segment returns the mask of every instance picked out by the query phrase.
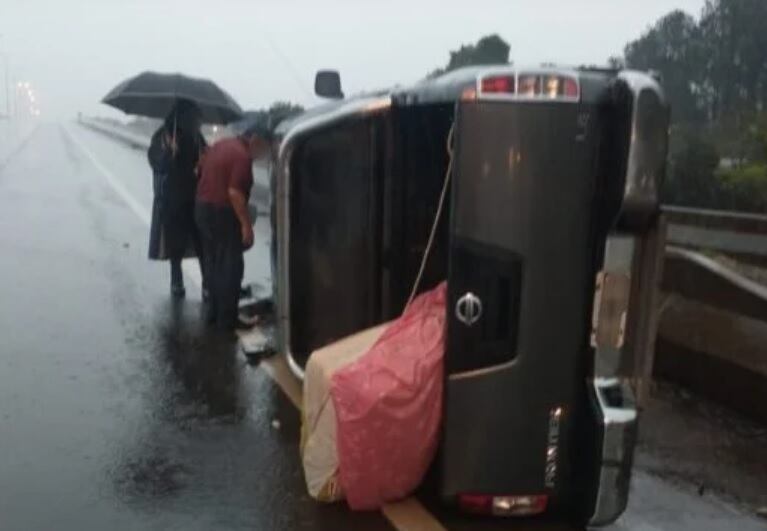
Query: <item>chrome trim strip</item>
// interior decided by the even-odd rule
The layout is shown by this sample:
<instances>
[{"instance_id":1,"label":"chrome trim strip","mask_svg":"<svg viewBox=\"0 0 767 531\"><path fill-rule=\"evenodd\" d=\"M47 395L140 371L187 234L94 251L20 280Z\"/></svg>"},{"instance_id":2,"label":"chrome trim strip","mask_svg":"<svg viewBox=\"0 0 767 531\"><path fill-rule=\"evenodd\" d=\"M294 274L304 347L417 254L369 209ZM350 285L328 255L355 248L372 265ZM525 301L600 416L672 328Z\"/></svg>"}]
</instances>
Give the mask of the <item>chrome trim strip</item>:
<instances>
[{"instance_id":1,"label":"chrome trim strip","mask_svg":"<svg viewBox=\"0 0 767 531\"><path fill-rule=\"evenodd\" d=\"M291 355L290 318L290 287L289 283L290 247L290 204L291 188L290 161L296 142L311 131L334 124L348 117L369 115L389 109L391 105L391 96L382 97L378 96L351 101L333 110L300 123L290 130L280 143L275 182L276 235L271 236L277 238L278 277L277 282L277 311L279 348L296 364ZM299 373L303 373L299 366L295 366Z\"/></svg>"},{"instance_id":2,"label":"chrome trim strip","mask_svg":"<svg viewBox=\"0 0 767 531\"><path fill-rule=\"evenodd\" d=\"M305 376L305 372L300 366L294 359L291 352L287 352L286 355L287 363L290 370L299 380L303 381Z\"/></svg>"},{"instance_id":3,"label":"chrome trim strip","mask_svg":"<svg viewBox=\"0 0 767 531\"><path fill-rule=\"evenodd\" d=\"M516 358L504 363L488 367L455 373L448 375L448 379L450 381L467 379L491 374L496 372L500 372L513 366L517 362Z\"/></svg>"}]
</instances>

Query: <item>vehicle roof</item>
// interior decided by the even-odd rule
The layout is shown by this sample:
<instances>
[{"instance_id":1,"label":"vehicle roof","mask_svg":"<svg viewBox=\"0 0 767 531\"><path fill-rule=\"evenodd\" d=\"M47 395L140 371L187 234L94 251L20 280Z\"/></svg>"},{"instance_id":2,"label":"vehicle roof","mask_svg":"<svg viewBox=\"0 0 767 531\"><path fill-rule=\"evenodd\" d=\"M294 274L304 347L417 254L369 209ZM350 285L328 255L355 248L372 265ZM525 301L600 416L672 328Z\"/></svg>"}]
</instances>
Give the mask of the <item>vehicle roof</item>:
<instances>
[{"instance_id":1,"label":"vehicle roof","mask_svg":"<svg viewBox=\"0 0 767 531\"><path fill-rule=\"evenodd\" d=\"M458 99L465 88L472 86L476 83L477 75L491 67L500 65L485 65L460 68L443 75L433 78L425 79L409 87L396 87L384 90L363 93L339 100L327 102L309 109L297 116L279 123L275 131L278 136L282 136L294 126L300 123L318 116L336 111L353 102L358 100L389 96L396 105L401 106L434 103L451 103Z\"/></svg>"},{"instance_id":2,"label":"vehicle roof","mask_svg":"<svg viewBox=\"0 0 767 531\"><path fill-rule=\"evenodd\" d=\"M459 99L465 89L475 86L479 75L493 69L507 69L511 71L523 70L533 72L537 71L544 72L554 70L578 71L585 76L609 73L617 73L615 69L603 69L592 67L582 67L574 68L548 64L530 68L496 64L464 67L433 78L428 78L406 87L396 87L380 91L363 93L340 100L331 101L309 109L297 116L280 123L275 131L278 137L282 137L296 125L323 115L343 112L344 106L351 110L359 110L361 100L390 97L393 106L402 107L427 104L452 103Z\"/></svg>"},{"instance_id":3,"label":"vehicle roof","mask_svg":"<svg viewBox=\"0 0 767 531\"><path fill-rule=\"evenodd\" d=\"M328 114L349 105L349 104L360 100L387 96L391 91L386 90L374 92L363 93L342 99L329 101L310 108L298 115L280 122L275 129L276 136L282 136L296 124L303 122L324 114Z\"/></svg>"},{"instance_id":4,"label":"vehicle roof","mask_svg":"<svg viewBox=\"0 0 767 531\"><path fill-rule=\"evenodd\" d=\"M392 98L400 105L434 103L446 103L455 101L459 99L464 89L475 86L478 75L492 67L512 67L507 65L485 65L460 68L437 77L423 80L410 87L392 91Z\"/></svg>"}]
</instances>

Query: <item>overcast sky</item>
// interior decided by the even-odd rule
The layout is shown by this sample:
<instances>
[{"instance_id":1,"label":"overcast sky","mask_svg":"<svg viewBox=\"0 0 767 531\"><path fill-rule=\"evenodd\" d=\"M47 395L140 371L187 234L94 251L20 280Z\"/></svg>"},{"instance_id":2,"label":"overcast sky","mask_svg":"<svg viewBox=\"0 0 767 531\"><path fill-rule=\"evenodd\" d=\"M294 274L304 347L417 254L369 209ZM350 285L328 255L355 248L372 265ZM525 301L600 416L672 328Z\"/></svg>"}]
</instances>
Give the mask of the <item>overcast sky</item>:
<instances>
[{"instance_id":1,"label":"overcast sky","mask_svg":"<svg viewBox=\"0 0 767 531\"><path fill-rule=\"evenodd\" d=\"M214 79L246 108L262 107L277 99L287 99L309 105L316 101L311 94L315 70L330 67L340 69L346 93L416 81L435 67L445 65L450 50L490 33L498 33L512 45L511 58L516 63L603 64L609 56L620 52L627 41L640 35L655 19L678 7L698 17L705 0L479 0L456 2L449 0L308 0L304 1L210 0L0 0L0 52L7 52L11 82L22 80L33 83L44 117L71 117L79 110L89 114L110 114L98 100L122 79L144 70L177 71Z\"/></svg>"}]
</instances>

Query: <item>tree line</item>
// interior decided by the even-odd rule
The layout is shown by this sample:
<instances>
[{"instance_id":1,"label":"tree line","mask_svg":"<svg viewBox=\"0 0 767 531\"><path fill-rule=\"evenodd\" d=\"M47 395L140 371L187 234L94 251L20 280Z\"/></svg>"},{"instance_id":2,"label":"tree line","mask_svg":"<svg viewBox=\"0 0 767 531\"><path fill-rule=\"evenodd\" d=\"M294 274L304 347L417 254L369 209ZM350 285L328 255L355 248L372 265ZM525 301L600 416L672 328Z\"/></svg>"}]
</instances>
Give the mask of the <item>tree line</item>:
<instances>
[{"instance_id":1,"label":"tree line","mask_svg":"<svg viewBox=\"0 0 767 531\"><path fill-rule=\"evenodd\" d=\"M767 212L767 27L767 0L708 0L698 18L677 9L661 18L642 35L626 45L623 56L610 58L613 65L659 72L672 108L672 127L669 169L663 193L664 202L691 206L761 212Z\"/></svg>"}]
</instances>

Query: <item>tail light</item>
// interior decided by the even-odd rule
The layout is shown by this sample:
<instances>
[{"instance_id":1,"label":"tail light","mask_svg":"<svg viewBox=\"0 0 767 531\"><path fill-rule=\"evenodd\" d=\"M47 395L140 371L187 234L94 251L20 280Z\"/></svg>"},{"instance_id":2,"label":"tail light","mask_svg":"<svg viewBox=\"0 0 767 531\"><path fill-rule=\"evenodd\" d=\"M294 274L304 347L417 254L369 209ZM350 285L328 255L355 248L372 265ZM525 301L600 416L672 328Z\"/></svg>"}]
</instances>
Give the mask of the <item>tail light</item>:
<instances>
[{"instance_id":1,"label":"tail light","mask_svg":"<svg viewBox=\"0 0 767 531\"><path fill-rule=\"evenodd\" d=\"M481 90L483 93L498 94L514 94L516 90L516 81L514 76L492 76L481 79Z\"/></svg>"},{"instance_id":2,"label":"tail light","mask_svg":"<svg viewBox=\"0 0 767 531\"><path fill-rule=\"evenodd\" d=\"M477 99L477 92L475 88L467 88L462 92L461 99L463 101L473 101Z\"/></svg>"},{"instance_id":3,"label":"tail light","mask_svg":"<svg viewBox=\"0 0 767 531\"><path fill-rule=\"evenodd\" d=\"M477 88L477 93L472 93L470 99L464 94L462 99L466 100L486 96L490 99L515 99L548 101L577 102L580 98L580 87L577 75L563 72L542 73L538 72L520 72L519 74L499 73L490 74L480 78Z\"/></svg>"},{"instance_id":4,"label":"tail light","mask_svg":"<svg viewBox=\"0 0 767 531\"><path fill-rule=\"evenodd\" d=\"M519 96L531 97L538 96L541 94L541 78L537 75L519 75Z\"/></svg>"},{"instance_id":5,"label":"tail light","mask_svg":"<svg viewBox=\"0 0 767 531\"><path fill-rule=\"evenodd\" d=\"M564 78L564 96L571 98L580 98L580 93L579 86L575 79L571 78Z\"/></svg>"},{"instance_id":6,"label":"tail light","mask_svg":"<svg viewBox=\"0 0 767 531\"><path fill-rule=\"evenodd\" d=\"M459 508L469 513L500 516L531 516L544 513L548 504L548 495L525 495L505 496L478 494L463 494L458 497Z\"/></svg>"}]
</instances>

